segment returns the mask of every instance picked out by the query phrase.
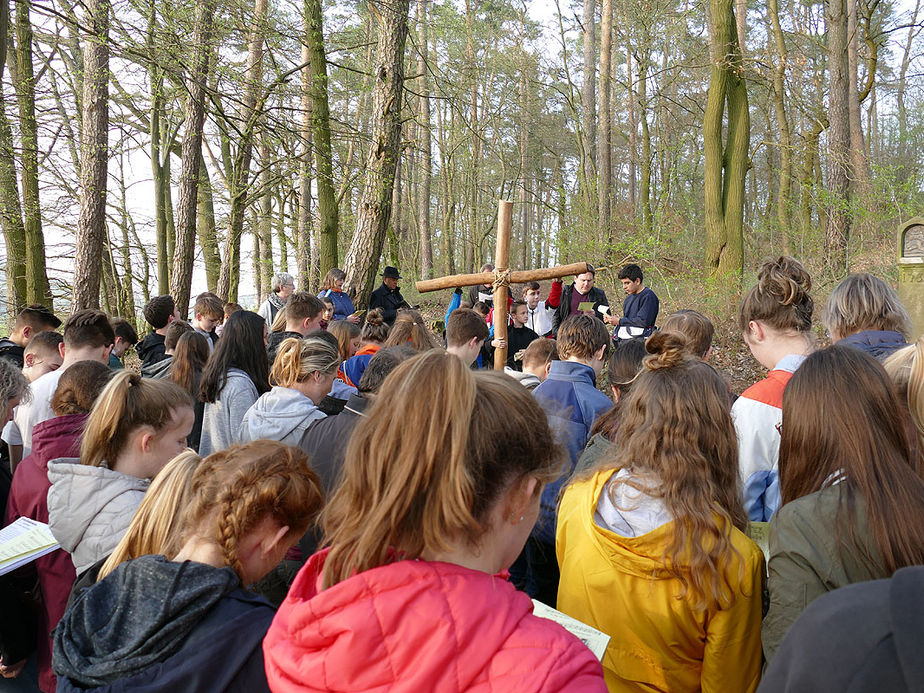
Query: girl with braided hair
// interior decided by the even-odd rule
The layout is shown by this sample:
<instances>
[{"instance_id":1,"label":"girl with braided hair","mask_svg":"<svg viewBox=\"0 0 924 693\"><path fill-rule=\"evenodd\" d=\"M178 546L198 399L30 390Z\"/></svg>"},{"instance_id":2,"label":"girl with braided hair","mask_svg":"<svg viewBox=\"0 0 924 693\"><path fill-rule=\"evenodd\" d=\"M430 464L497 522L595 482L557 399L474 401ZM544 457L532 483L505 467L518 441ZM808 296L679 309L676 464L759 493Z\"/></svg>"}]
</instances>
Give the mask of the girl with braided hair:
<instances>
[{"instance_id":1,"label":"girl with braided hair","mask_svg":"<svg viewBox=\"0 0 924 693\"><path fill-rule=\"evenodd\" d=\"M152 502L133 525L130 539L105 564L112 572L79 595L55 631L54 664L59 691L114 690L240 692L268 691L261 644L275 612L269 602L247 590L277 565L313 521L323 502L319 481L301 450L273 441L261 440L224 449L190 466L189 452L172 463L175 482L156 489L166 496L163 503ZM177 510L179 500L184 506L172 532L164 533L172 519L160 516ZM158 554L135 557L140 546Z\"/></svg>"},{"instance_id":2,"label":"girl with braided hair","mask_svg":"<svg viewBox=\"0 0 924 693\"><path fill-rule=\"evenodd\" d=\"M602 661L609 691L755 691L761 671L761 581L765 562L759 548L742 533L748 522L742 505L737 470L737 447L724 381L711 367L688 353L683 335L663 331L648 338L643 368L620 408L619 445L583 478L567 487L560 502L555 546L562 576L556 604L560 610L612 636Z\"/></svg>"}]
</instances>

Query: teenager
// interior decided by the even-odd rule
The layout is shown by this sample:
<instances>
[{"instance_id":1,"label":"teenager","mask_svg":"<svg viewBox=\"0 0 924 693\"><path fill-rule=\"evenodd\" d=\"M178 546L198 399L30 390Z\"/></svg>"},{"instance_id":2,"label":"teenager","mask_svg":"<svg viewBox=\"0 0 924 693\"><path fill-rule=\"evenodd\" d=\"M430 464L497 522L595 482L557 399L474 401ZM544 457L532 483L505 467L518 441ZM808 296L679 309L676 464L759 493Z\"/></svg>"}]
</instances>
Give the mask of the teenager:
<instances>
[{"instance_id":1,"label":"teenager","mask_svg":"<svg viewBox=\"0 0 924 693\"><path fill-rule=\"evenodd\" d=\"M867 273L851 274L833 289L823 311L823 321L833 343L839 343L859 349L881 360L907 345L907 341L911 333L911 321L907 311L893 289L881 279Z\"/></svg>"},{"instance_id":2,"label":"teenager","mask_svg":"<svg viewBox=\"0 0 924 693\"><path fill-rule=\"evenodd\" d=\"M53 331L42 331L35 335L28 343L23 353L23 360L22 373L30 383L44 375L60 368L63 361L61 346L63 342L63 335Z\"/></svg>"},{"instance_id":3,"label":"teenager","mask_svg":"<svg viewBox=\"0 0 924 693\"><path fill-rule=\"evenodd\" d=\"M353 356L342 363L338 371L337 380L351 387L356 387L361 379L364 371L370 360L383 345L388 338L390 328L385 320L383 311L377 307L368 311L360 336L361 347Z\"/></svg>"},{"instance_id":4,"label":"teenager","mask_svg":"<svg viewBox=\"0 0 924 693\"><path fill-rule=\"evenodd\" d=\"M724 382L711 367L687 355L683 338L673 333L659 333L648 339L644 368L621 407L620 446L590 477L571 484L564 492L559 510L556 548L562 576L557 608L611 636L602 662L609 690L706 691L755 691L761 672L760 631L764 561L762 551L742 533L748 522L741 503L736 460L736 442Z\"/></svg>"},{"instance_id":5,"label":"teenager","mask_svg":"<svg viewBox=\"0 0 924 693\"><path fill-rule=\"evenodd\" d=\"M148 380L126 370L115 375L99 396L87 421L78 458L62 458L48 463L48 477L51 484L47 497L50 528L56 539L71 555L77 576L111 552L125 531L151 480L170 459L186 448L186 439L193 425L194 415L190 396L175 384L160 380Z\"/></svg>"},{"instance_id":6,"label":"teenager","mask_svg":"<svg viewBox=\"0 0 924 693\"><path fill-rule=\"evenodd\" d=\"M611 455L618 440L619 422L619 412L622 404L637 380L642 368L642 362L646 355L645 340L640 338L615 341L607 366L607 377L613 402L613 406L606 412L598 417L591 428L590 437L575 467L575 474L579 474L592 468L602 459Z\"/></svg>"},{"instance_id":7,"label":"teenager","mask_svg":"<svg viewBox=\"0 0 924 693\"><path fill-rule=\"evenodd\" d=\"M3 439L10 445L10 456L13 466L32 451L32 431L37 424L54 416L51 406L51 399L62 375L72 364L85 360L95 360L108 365L109 357L114 341L114 333L107 316L100 310L87 309L76 312L68 318L63 327L62 362L60 367L36 379L31 386L31 400L18 406L13 419L3 431Z\"/></svg>"},{"instance_id":8,"label":"teenager","mask_svg":"<svg viewBox=\"0 0 924 693\"><path fill-rule=\"evenodd\" d=\"M904 566L924 564L924 522L919 511L924 504L924 481L920 479L919 459L912 449L900 401L884 369L871 356L853 348L836 345L812 354L793 376L785 390L779 465L782 506L770 524L769 592L770 607L763 625L763 647L767 661L771 660L786 631L808 604L824 593L855 582L885 578Z\"/></svg>"},{"instance_id":9,"label":"teenager","mask_svg":"<svg viewBox=\"0 0 924 693\"><path fill-rule=\"evenodd\" d=\"M559 328L569 316L582 313L593 316L602 321L605 317L597 309L601 307L609 307L609 302L604 291L594 286L595 282L595 269L588 264L586 272L576 276L574 282L563 290L560 303L553 319L553 331L557 332ZM593 304L590 310L580 311L580 306L585 303Z\"/></svg>"},{"instance_id":10,"label":"teenager","mask_svg":"<svg viewBox=\"0 0 924 693\"><path fill-rule=\"evenodd\" d=\"M612 401L595 387L604 364L610 337L602 321L590 315L578 314L567 319L558 330L557 345L560 360L552 362L547 379L533 391L567 457L559 475L546 486L542 493L539 519L526 545L525 551L512 572L515 582L537 600L550 605L555 603L559 579L559 573L555 555L555 525L560 490L573 471L597 418L611 408Z\"/></svg>"},{"instance_id":11,"label":"teenager","mask_svg":"<svg viewBox=\"0 0 924 693\"><path fill-rule=\"evenodd\" d=\"M169 324L175 320L181 319L175 305L174 298L168 294L152 298L144 307L142 314L153 330L137 345L136 350L143 366L154 363L166 358L164 342L166 330Z\"/></svg>"},{"instance_id":12,"label":"teenager","mask_svg":"<svg viewBox=\"0 0 924 693\"><path fill-rule=\"evenodd\" d=\"M401 294L397 283L401 278L397 268L390 266L385 266L382 277L382 283L371 295L369 306L370 312L377 308L381 310L385 323L390 326L395 322L399 309L411 308Z\"/></svg>"},{"instance_id":13,"label":"teenager","mask_svg":"<svg viewBox=\"0 0 924 693\"><path fill-rule=\"evenodd\" d=\"M188 446L194 450L198 450L200 442L204 413L204 403L199 397L202 375L209 359L209 340L197 331L190 331L182 335L177 343L169 371L165 379L178 385L189 393L194 403L194 425L187 439Z\"/></svg>"},{"instance_id":14,"label":"teenager","mask_svg":"<svg viewBox=\"0 0 924 693\"><path fill-rule=\"evenodd\" d=\"M59 691L116 691L139 690L176 693L208 690L250 692L268 691L261 644L274 613L270 603L246 590L271 570L311 523L323 503L318 483L303 454L293 448L271 441L259 441L218 452L195 465L189 484L189 502L183 513L178 541L170 541L155 555L146 555L119 563L107 576L81 594L68 611L55 633L54 666L59 678ZM171 520L151 511L147 526ZM137 525L140 535L147 528Z\"/></svg>"},{"instance_id":15,"label":"teenager","mask_svg":"<svg viewBox=\"0 0 924 693\"><path fill-rule=\"evenodd\" d=\"M294 277L286 272L278 272L273 275L271 286L271 292L266 300L259 308L257 312L265 321L267 329L270 330L277 313L286 303L287 299L295 292L295 282Z\"/></svg>"},{"instance_id":16,"label":"teenager","mask_svg":"<svg viewBox=\"0 0 924 693\"><path fill-rule=\"evenodd\" d=\"M272 691L389 689L423 691L454 690L604 691L598 663L581 643L555 623L532 616L532 602L505 580L502 573L518 554L538 512L541 487L554 473L557 457L550 430L541 423L542 413L527 391L501 374L471 371L459 358L440 350L430 350L400 365L389 377L362 424L353 431L346 457L342 481L325 511L324 528L331 548L314 555L300 572L263 642L267 676ZM356 652L364 652L363 665L356 667ZM424 399L429 406L410 406Z\"/></svg>"},{"instance_id":17,"label":"teenager","mask_svg":"<svg viewBox=\"0 0 924 693\"><path fill-rule=\"evenodd\" d=\"M334 313L330 321L346 320L354 324L359 324L359 316L355 314L355 308L350 296L343 291L343 286L346 276L345 272L338 268L332 268L327 273L322 281L321 290L317 297L324 299L329 299L334 306Z\"/></svg>"},{"instance_id":18,"label":"teenager","mask_svg":"<svg viewBox=\"0 0 924 693\"><path fill-rule=\"evenodd\" d=\"M197 298L193 308L193 319L191 324L193 329L208 340L209 351L211 354L218 339L215 329L223 320L223 305L220 299L215 295L207 292L202 294Z\"/></svg>"},{"instance_id":19,"label":"teenager","mask_svg":"<svg viewBox=\"0 0 924 693\"><path fill-rule=\"evenodd\" d=\"M6 358L19 368L23 367L24 349L32 338L43 331L54 331L62 324L60 319L55 316L52 310L40 304L33 304L25 308L18 314L9 337L0 339L0 358Z\"/></svg>"},{"instance_id":20,"label":"teenager","mask_svg":"<svg viewBox=\"0 0 924 693\"><path fill-rule=\"evenodd\" d=\"M523 298L528 307L526 326L541 336L547 336L552 333L555 311L559 307L563 288L562 279L554 279L548 297L545 301L541 300L541 288L539 282L531 282L526 285Z\"/></svg>"},{"instance_id":21,"label":"teenager","mask_svg":"<svg viewBox=\"0 0 924 693\"><path fill-rule=\"evenodd\" d=\"M318 405L329 393L341 361L338 350L325 339L318 337L309 337L300 340L290 339L283 342L279 349L269 377L274 388L264 394L248 409L243 418L238 437L241 443L262 438L297 445L310 425L326 415L319 410Z\"/></svg>"},{"instance_id":22,"label":"teenager","mask_svg":"<svg viewBox=\"0 0 924 693\"><path fill-rule=\"evenodd\" d=\"M708 361L713 349L712 344L715 330L711 321L704 315L694 310L684 309L673 313L666 318L661 327L662 331L679 333L685 337L688 351L693 356L703 361Z\"/></svg>"},{"instance_id":23,"label":"teenager","mask_svg":"<svg viewBox=\"0 0 924 693\"><path fill-rule=\"evenodd\" d=\"M361 328L356 324L342 319L331 324L327 331L337 339L339 352L342 360L347 360L357 353L361 347L362 342L361 337Z\"/></svg>"},{"instance_id":24,"label":"teenager","mask_svg":"<svg viewBox=\"0 0 924 693\"><path fill-rule=\"evenodd\" d=\"M732 416L738 437L740 474L743 485L745 508L751 521L768 521L780 506L780 494L777 463L779 453L783 392L792 375L814 348L811 330L813 307L810 276L801 264L791 257L782 256L775 260L765 262L758 271L758 282L745 296L739 308L739 326L745 342L756 360L769 371L767 377L745 390L732 407Z\"/></svg>"},{"instance_id":25,"label":"teenager","mask_svg":"<svg viewBox=\"0 0 924 693\"><path fill-rule=\"evenodd\" d=\"M190 324L182 320L173 320L166 329L164 335L164 358L141 366L141 375L146 378L162 379L168 376L172 363L176 347L182 335L196 331Z\"/></svg>"},{"instance_id":26,"label":"teenager","mask_svg":"<svg viewBox=\"0 0 924 693\"><path fill-rule=\"evenodd\" d=\"M528 307L526 303L521 301L514 301L510 311L510 324L507 330L506 346L508 351L506 367L521 372L523 368L522 360L527 347L535 340L540 338L536 332L526 326L528 318Z\"/></svg>"},{"instance_id":27,"label":"teenager","mask_svg":"<svg viewBox=\"0 0 924 693\"><path fill-rule=\"evenodd\" d=\"M50 486L48 475L48 463L53 460L78 456L84 428L95 401L113 374L112 370L98 361L82 361L71 366L62 376L52 400L55 417L37 425L33 433L33 451L17 467L3 524L8 524L22 516L45 523L49 521L47 497ZM37 659L40 690L46 693L54 693L56 684L51 665L51 633L63 614L76 574L70 555L63 549L58 549L38 558L24 570L33 571L40 603L37 618Z\"/></svg>"},{"instance_id":28,"label":"teenager","mask_svg":"<svg viewBox=\"0 0 924 693\"><path fill-rule=\"evenodd\" d=\"M447 351L461 359L468 368L476 361L489 334L488 328L482 317L474 311L466 308L458 308L449 315L446 326L446 333Z\"/></svg>"},{"instance_id":29,"label":"teenager","mask_svg":"<svg viewBox=\"0 0 924 693\"><path fill-rule=\"evenodd\" d=\"M385 341L384 346L409 346L418 351L424 351L430 349L437 348L439 344L434 336L427 328L424 318L417 310L409 309L400 309Z\"/></svg>"},{"instance_id":30,"label":"teenager","mask_svg":"<svg viewBox=\"0 0 924 693\"><path fill-rule=\"evenodd\" d=\"M465 307L474 309L475 304L479 302L485 303L489 309L493 308L493 295L494 289L492 281L486 284L473 286L468 288L467 293L467 302ZM495 268L492 263L486 263L481 266L479 273L489 272L493 272ZM461 297L461 289L459 293Z\"/></svg>"},{"instance_id":31,"label":"teenager","mask_svg":"<svg viewBox=\"0 0 924 693\"><path fill-rule=\"evenodd\" d=\"M643 284L643 274L641 268L635 264L628 264L620 270L618 275L626 296L623 306L623 318L617 318L613 316L604 316L604 321L617 327L615 337L619 339L630 339L636 337L647 337L653 333L659 309L659 300L655 293Z\"/></svg>"},{"instance_id":32,"label":"teenager","mask_svg":"<svg viewBox=\"0 0 924 693\"><path fill-rule=\"evenodd\" d=\"M126 319L119 317L114 317L110 321L115 336L113 348L109 358L109 367L114 370L118 370L124 367L122 360L125 353L138 342L138 336L136 330Z\"/></svg>"},{"instance_id":33,"label":"teenager","mask_svg":"<svg viewBox=\"0 0 924 693\"><path fill-rule=\"evenodd\" d=\"M529 390L533 390L547 379L551 366L552 361L559 360L556 339L535 339L524 351L522 359L522 371L518 371L505 366L504 372L512 377Z\"/></svg>"},{"instance_id":34,"label":"teenager","mask_svg":"<svg viewBox=\"0 0 924 693\"><path fill-rule=\"evenodd\" d=\"M270 390L268 379L269 365L266 356L266 323L259 315L250 311L240 311L231 315L225 325L222 336L209 360L203 373L198 397L204 402L203 422L199 450L204 456L228 447L234 442L245 413L256 401L260 395Z\"/></svg>"},{"instance_id":35,"label":"teenager","mask_svg":"<svg viewBox=\"0 0 924 693\"><path fill-rule=\"evenodd\" d=\"M278 319L281 315L285 325L280 325L281 329L270 332L266 351L271 362L275 357L277 348L285 339L292 338L300 339L312 331L321 328L325 308L322 301L308 292L294 292L289 296L283 310L276 314Z\"/></svg>"}]
</instances>

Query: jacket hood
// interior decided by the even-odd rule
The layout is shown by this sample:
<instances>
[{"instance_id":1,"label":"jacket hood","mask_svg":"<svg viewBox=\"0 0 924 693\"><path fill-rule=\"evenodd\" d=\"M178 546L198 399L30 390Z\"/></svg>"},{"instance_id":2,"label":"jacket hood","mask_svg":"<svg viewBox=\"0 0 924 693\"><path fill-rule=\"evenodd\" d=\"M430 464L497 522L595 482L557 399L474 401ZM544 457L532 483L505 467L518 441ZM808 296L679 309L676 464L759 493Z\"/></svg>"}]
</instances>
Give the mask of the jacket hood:
<instances>
[{"instance_id":1,"label":"jacket hood","mask_svg":"<svg viewBox=\"0 0 924 693\"><path fill-rule=\"evenodd\" d=\"M531 373L518 371L507 366L505 366L504 373L515 379L527 388L531 390L537 387L541 382L537 376Z\"/></svg>"},{"instance_id":2,"label":"jacket hood","mask_svg":"<svg viewBox=\"0 0 924 693\"><path fill-rule=\"evenodd\" d=\"M79 447L86 422L89 414L74 414L55 417L39 423L33 428L32 453L41 459L48 460L79 455Z\"/></svg>"},{"instance_id":3,"label":"jacket hood","mask_svg":"<svg viewBox=\"0 0 924 693\"><path fill-rule=\"evenodd\" d=\"M277 386L259 398L245 414L242 422L240 434L242 440L255 440L264 438L293 444L297 444L303 432L313 422L326 416L309 398L294 389Z\"/></svg>"},{"instance_id":4,"label":"jacket hood","mask_svg":"<svg viewBox=\"0 0 924 693\"><path fill-rule=\"evenodd\" d=\"M137 478L102 467L97 467L81 464L78 458L62 458L48 463L48 477L51 484L47 499L51 526L54 536L64 549L72 554L83 539L87 530L104 508L127 492L145 493L151 480ZM124 527L112 529L124 531Z\"/></svg>"},{"instance_id":5,"label":"jacket hood","mask_svg":"<svg viewBox=\"0 0 924 693\"><path fill-rule=\"evenodd\" d=\"M186 637L222 597L239 587L239 580L231 568L217 568L194 562L177 563L168 561L162 556L146 556L122 564L111 574L85 591L65 614L54 634L54 672L84 686L99 686L131 676L164 659L178 649Z\"/></svg>"},{"instance_id":6,"label":"jacket hood","mask_svg":"<svg viewBox=\"0 0 924 693\"><path fill-rule=\"evenodd\" d=\"M173 355L169 355L158 361L143 365L141 369L141 375L146 378L159 379L166 377L172 364Z\"/></svg>"},{"instance_id":7,"label":"jacket hood","mask_svg":"<svg viewBox=\"0 0 924 693\"><path fill-rule=\"evenodd\" d=\"M480 684L479 690L568 690L548 669L578 667L589 651L559 628L533 616L531 600L501 577L446 563L406 560L368 570L321 591L321 574L328 550L315 554L300 572L263 642L268 680L273 691L466 691ZM565 674L575 679L574 668ZM587 664L597 671L595 661Z\"/></svg>"}]
</instances>

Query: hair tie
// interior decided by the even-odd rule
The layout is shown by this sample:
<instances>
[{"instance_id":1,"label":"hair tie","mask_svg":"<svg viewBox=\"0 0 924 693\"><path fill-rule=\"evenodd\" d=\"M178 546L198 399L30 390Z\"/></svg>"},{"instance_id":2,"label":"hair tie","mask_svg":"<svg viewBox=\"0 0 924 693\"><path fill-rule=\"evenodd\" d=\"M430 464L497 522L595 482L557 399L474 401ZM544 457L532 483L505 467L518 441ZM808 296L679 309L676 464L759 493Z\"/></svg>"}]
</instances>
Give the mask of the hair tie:
<instances>
[{"instance_id":1,"label":"hair tie","mask_svg":"<svg viewBox=\"0 0 924 693\"><path fill-rule=\"evenodd\" d=\"M413 326L417 326L419 324L415 322L412 323Z\"/></svg>"}]
</instances>

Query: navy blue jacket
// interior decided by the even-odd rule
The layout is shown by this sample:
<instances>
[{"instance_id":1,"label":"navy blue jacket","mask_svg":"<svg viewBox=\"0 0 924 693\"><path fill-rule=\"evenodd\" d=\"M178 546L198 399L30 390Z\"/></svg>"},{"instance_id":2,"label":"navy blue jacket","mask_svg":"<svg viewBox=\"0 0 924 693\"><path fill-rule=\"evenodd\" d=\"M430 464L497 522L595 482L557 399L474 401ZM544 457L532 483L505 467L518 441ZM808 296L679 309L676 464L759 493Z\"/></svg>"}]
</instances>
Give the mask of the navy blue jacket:
<instances>
[{"instance_id":1,"label":"navy blue jacket","mask_svg":"<svg viewBox=\"0 0 924 693\"><path fill-rule=\"evenodd\" d=\"M642 291L637 294L630 294L625 297L623 309L624 316L619 321L619 326L627 326L644 328L647 332L645 336L651 332L655 326L659 310L659 300L655 293L648 287L644 287Z\"/></svg>"},{"instance_id":2,"label":"navy blue jacket","mask_svg":"<svg viewBox=\"0 0 924 693\"><path fill-rule=\"evenodd\" d=\"M908 345L901 333L893 331L886 331L866 330L851 335L842 339L837 343L852 347L865 352L881 361L885 360L889 356L896 351Z\"/></svg>"},{"instance_id":3,"label":"navy blue jacket","mask_svg":"<svg viewBox=\"0 0 924 693\"><path fill-rule=\"evenodd\" d=\"M353 303L349 296L343 291L326 290L319 293L319 298L327 298L334 304L334 311L333 320L344 320L355 312L355 308Z\"/></svg>"},{"instance_id":4,"label":"navy blue jacket","mask_svg":"<svg viewBox=\"0 0 924 693\"><path fill-rule=\"evenodd\" d=\"M369 310L377 308L381 309L386 323L391 325L395 322L398 310L404 308L410 307L401 294L399 286L392 290L383 283L377 289L372 292L369 305Z\"/></svg>"},{"instance_id":5,"label":"navy blue jacket","mask_svg":"<svg viewBox=\"0 0 924 693\"><path fill-rule=\"evenodd\" d=\"M560 489L570 477L589 438L592 427L597 418L612 407L612 401L595 387L596 374L590 366L581 363L565 361L552 361L548 378L532 392L545 412L557 442L567 453L568 461L558 479L546 485L541 497L540 514L532 535L547 544L554 544L557 507Z\"/></svg>"}]
</instances>

